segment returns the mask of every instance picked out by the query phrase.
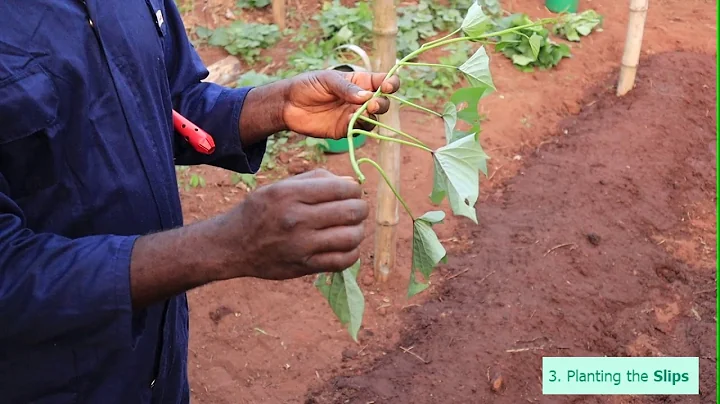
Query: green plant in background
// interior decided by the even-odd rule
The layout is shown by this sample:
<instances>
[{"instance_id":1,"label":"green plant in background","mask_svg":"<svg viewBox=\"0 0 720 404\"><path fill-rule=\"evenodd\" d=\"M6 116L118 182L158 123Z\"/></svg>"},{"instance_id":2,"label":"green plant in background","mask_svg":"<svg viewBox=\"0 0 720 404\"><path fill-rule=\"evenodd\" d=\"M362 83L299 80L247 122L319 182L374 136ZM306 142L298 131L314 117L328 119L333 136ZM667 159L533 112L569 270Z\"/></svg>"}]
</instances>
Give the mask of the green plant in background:
<instances>
[{"instance_id":1,"label":"green plant in background","mask_svg":"<svg viewBox=\"0 0 720 404\"><path fill-rule=\"evenodd\" d=\"M238 0L236 4L238 8L243 9L258 8L262 8L266 7L271 4L271 0Z\"/></svg>"},{"instance_id":2,"label":"green plant in background","mask_svg":"<svg viewBox=\"0 0 720 404\"><path fill-rule=\"evenodd\" d=\"M484 13L494 18L497 18L503 15L503 10L499 0L477 0L477 3L481 6Z\"/></svg>"},{"instance_id":3,"label":"green plant in background","mask_svg":"<svg viewBox=\"0 0 720 404\"><path fill-rule=\"evenodd\" d=\"M549 30L541 26L527 26L532 22L526 14L514 14L497 21L496 26L499 30L515 29L511 32L508 32L500 36L495 46L496 51L500 51L507 57L511 59L514 65L523 71L533 71L537 67L544 70L556 66L563 58L570 57L570 49L568 45L556 43L549 38Z\"/></svg>"},{"instance_id":4,"label":"green plant in background","mask_svg":"<svg viewBox=\"0 0 720 404\"><path fill-rule=\"evenodd\" d=\"M561 36L570 41L580 41L581 36L587 36L594 30L599 31L601 28L603 17L593 10L587 10L579 14L571 13L564 16L553 28L554 34Z\"/></svg>"},{"instance_id":5,"label":"green plant in background","mask_svg":"<svg viewBox=\"0 0 720 404\"><path fill-rule=\"evenodd\" d=\"M439 99L446 96L446 94L462 82L463 78L452 71L447 69L436 69L431 65L416 64L409 66L405 69L400 70L398 74L403 84L398 94L404 98L413 101L434 103ZM472 46L466 42L452 44L445 47L447 54L438 58L439 64L450 65L458 65L465 61L472 53Z\"/></svg>"},{"instance_id":6,"label":"green plant in background","mask_svg":"<svg viewBox=\"0 0 720 404\"><path fill-rule=\"evenodd\" d=\"M238 79L236 83L236 87L250 87L259 86L271 83L280 79L280 77L273 76L251 70L242 74Z\"/></svg>"},{"instance_id":7,"label":"green plant in background","mask_svg":"<svg viewBox=\"0 0 720 404\"><path fill-rule=\"evenodd\" d=\"M497 29L491 16L485 14L479 4L473 2L459 28L448 35L422 45L401 59L388 73L388 78L406 67L428 67L437 70L444 70L465 78L469 85L455 92L445 105L442 112L437 112L394 94L383 94L381 90L376 91L372 98L385 96L407 106L426 113L444 122L446 137L445 145L434 150L412 135L374 120L364 115L370 100L363 104L350 120L347 131L350 163L359 182L364 183L365 177L360 166L369 165L379 172L413 222L412 261L408 296L412 296L428 288L432 271L438 264L446 259L446 252L433 229L434 225L441 224L445 216L443 211L431 211L419 216L414 213L388 178L383 168L371 158L356 158L352 140L353 136L361 134L383 141L395 142L424 151L432 158L434 169L434 182L430 199L435 206L447 199L453 214L466 217L477 223L475 205L478 199L480 171L487 176L487 157L479 141L480 130L479 101L496 90L490 70L490 59L482 45L474 54L457 65L453 64L412 62L422 53L456 43L478 42L484 45L494 43L500 38L527 30L532 30L557 20L550 19ZM364 298L356 280L360 263L340 273L318 275L315 285L325 297L342 324L346 325L350 334L356 342L364 311ZM357 120L362 120L395 133L398 137L387 137L373 132L355 129ZM462 122L470 129L459 129L458 122Z\"/></svg>"},{"instance_id":8,"label":"green plant in background","mask_svg":"<svg viewBox=\"0 0 720 404\"><path fill-rule=\"evenodd\" d=\"M254 190L257 186L257 178L252 174L242 174L233 172L231 176L231 182L235 185L242 183L246 186L248 190Z\"/></svg>"},{"instance_id":9,"label":"green plant in background","mask_svg":"<svg viewBox=\"0 0 720 404\"><path fill-rule=\"evenodd\" d=\"M270 47L279 41L281 37L280 29L274 24L249 23L242 21L236 21L228 26L218 28L214 30L209 30L205 28L196 30L196 35L202 40L207 40L209 45L223 47L229 54L241 57L249 64L254 63L262 50Z\"/></svg>"},{"instance_id":10,"label":"green plant in background","mask_svg":"<svg viewBox=\"0 0 720 404\"><path fill-rule=\"evenodd\" d=\"M205 179L200 175L196 173L191 172L189 166L176 166L176 171L178 186L186 191L199 187L205 187L206 183Z\"/></svg>"},{"instance_id":11,"label":"green plant in background","mask_svg":"<svg viewBox=\"0 0 720 404\"><path fill-rule=\"evenodd\" d=\"M362 1L356 3L355 7L351 8L343 6L339 0L333 0L333 2L324 2L321 13L313 18L318 23L323 35L322 40L331 42L333 47L339 45L351 43L352 44L361 44L369 42L372 38L372 24L373 16L368 2Z\"/></svg>"}]
</instances>

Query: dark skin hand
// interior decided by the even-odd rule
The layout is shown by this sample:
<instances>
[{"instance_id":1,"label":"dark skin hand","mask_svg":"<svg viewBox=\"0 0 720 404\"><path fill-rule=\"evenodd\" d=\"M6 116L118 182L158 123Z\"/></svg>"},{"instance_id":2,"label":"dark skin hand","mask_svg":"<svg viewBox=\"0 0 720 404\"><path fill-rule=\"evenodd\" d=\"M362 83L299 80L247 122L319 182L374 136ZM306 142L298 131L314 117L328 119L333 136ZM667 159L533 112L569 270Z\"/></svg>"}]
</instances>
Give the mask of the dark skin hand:
<instances>
[{"instance_id":1,"label":"dark skin hand","mask_svg":"<svg viewBox=\"0 0 720 404\"><path fill-rule=\"evenodd\" d=\"M131 284L133 307L140 308L163 301L175 295L212 282L241 277L253 277L271 280L290 279L323 272L339 272L351 266L360 258L359 248L364 236L363 222L368 217L368 205L361 199L362 189L352 178L336 176L324 170L316 170L257 189L235 208L220 216L185 227L141 237L136 241L131 258ZM303 74L294 78L255 88L248 93L241 114L239 125L241 143L246 146L256 143L281 130L290 130L307 136L335 139L344 137L352 114L382 85L382 92L393 93L399 89L399 80L395 77L385 80L386 75L381 73L343 73L335 71L322 71ZM379 97L370 103L366 116L385 113L389 107L389 100ZM356 126L370 131L373 126L361 121Z\"/></svg>"},{"instance_id":2,"label":"dark skin hand","mask_svg":"<svg viewBox=\"0 0 720 404\"><path fill-rule=\"evenodd\" d=\"M364 235L364 221L368 215L368 204L361 199L362 191L358 183L345 177L336 176L324 170L315 170L260 188L248 196L245 201L230 211L215 218L177 229L139 238L133 252L131 268L131 283L134 307L140 308L190 289L216 281L242 277L253 277L271 280L284 280L322 272L342 271L356 262L360 256L359 247Z\"/></svg>"},{"instance_id":3,"label":"dark skin hand","mask_svg":"<svg viewBox=\"0 0 720 404\"><path fill-rule=\"evenodd\" d=\"M373 93L381 86L384 93L396 93L401 83L396 75L386 80L386 74L357 72L351 73L326 70L302 74L293 78L254 88L248 94L240 119L240 134L243 144L247 146L263 140L271 134L284 130L290 130L303 135L318 138L339 139L345 137L348 125L352 115L359 109L362 104L372 97ZM387 113L390 105L389 99L379 96L370 103L364 115L375 119L374 115ZM372 130L374 126L359 119L355 127L366 130Z\"/></svg>"}]
</instances>

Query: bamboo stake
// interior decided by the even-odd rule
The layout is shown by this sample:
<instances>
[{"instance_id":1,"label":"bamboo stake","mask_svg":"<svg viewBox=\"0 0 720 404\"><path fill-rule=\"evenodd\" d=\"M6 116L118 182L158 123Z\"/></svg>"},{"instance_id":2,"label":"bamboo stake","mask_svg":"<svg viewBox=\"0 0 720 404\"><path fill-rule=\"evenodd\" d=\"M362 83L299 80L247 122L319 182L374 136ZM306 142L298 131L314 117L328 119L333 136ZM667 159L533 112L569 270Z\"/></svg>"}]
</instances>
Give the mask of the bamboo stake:
<instances>
[{"instance_id":1,"label":"bamboo stake","mask_svg":"<svg viewBox=\"0 0 720 404\"><path fill-rule=\"evenodd\" d=\"M396 255L396 241L397 225L399 220L398 211L398 202L392 191L384 182L380 181L378 192L378 205L376 217L377 226L375 236L374 273L377 281L386 282L394 268ZM374 18L373 27L375 42L376 71L387 72L394 66L397 60L396 45L397 37L397 17L394 0L374 0L373 5ZM393 142L381 141L378 162L383 168L394 187L399 190L400 174L400 144ZM379 117L380 123L400 130L399 106L396 101L392 100L389 111ZM395 137L395 133L383 128L378 128L378 132L384 136Z\"/></svg>"},{"instance_id":2,"label":"bamboo stake","mask_svg":"<svg viewBox=\"0 0 720 404\"><path fill-rule=\"evenodd\" d=\"M617 96L623 96L632 89L634 85L640 56L645 23L649 4L649 0L630 0L630 8L627 34L617 89Z\"/></svg>"},{"instance_id":3,"label":"bamboo stake","mask_svg":"<svg viewBox=\"0 0 720 404\"><path fill-rule=\"evenodd\" d=\"M286 11L285 13L286 0L272 0L272 10L274 22L279 28L282 32L286 27Z\"/></svg>"}]
</instances>

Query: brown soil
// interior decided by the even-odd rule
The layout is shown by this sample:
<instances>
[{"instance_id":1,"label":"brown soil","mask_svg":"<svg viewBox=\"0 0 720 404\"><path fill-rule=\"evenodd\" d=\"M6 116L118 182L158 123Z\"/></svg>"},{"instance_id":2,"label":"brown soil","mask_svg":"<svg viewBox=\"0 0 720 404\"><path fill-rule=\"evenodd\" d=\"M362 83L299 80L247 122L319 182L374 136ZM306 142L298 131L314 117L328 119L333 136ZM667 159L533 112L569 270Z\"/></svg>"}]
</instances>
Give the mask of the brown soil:
<instances>
[{"instance_id":1,"label":"brown soil","mask_svg":"<svg viewBox=\"0 0 720 404\"><path fill-rule=\"evenodd\" d=\"M408 302L405 296L410 259L411 222L402 215L399 230L397 272L386 286L372 284L373 226L363 246L363 280L367 303L360 346L352 342L308 279L277 283L246 279L210 285L190 292L191 326L190 376L194 402L202 404L303 402L310 386L321 403L342 397L394 402L427 401L426 393L464 402L477 401L444 376L457 372L467 387L476 382L479 401L487 392L486 372L503 374L505 390L494 399L512 401L519 397L538 397L539 352L501 355L519 340L549 337L534 343L572 348L559 354L579 354L574 336L587 336L590 352L610 352L618 346L632 346L640 355L649 351L673 354L686 338L703 341L703 355L714 356L707 340L712 330L714 293L697 293L710 288L714 272L715 218L710 177L714 170L709 156L712 133L688 133L690 118L709 128L714 119L712 99L714 62L708 57L681 55L687 66L672 58L642 62L640 90L628 99L648 103L640 94L651 92L663 96L647 112L623 101L635 115L634 126L610 113L612 100L587 99L587 92L603 82L602 89L611 89L622 53L628 8L610 0L593 0L586 4L605 16L604 30L573 46L573 56L549 72L521 73L500 55L491 60L498 92L482 102L481 111L487 115L481 142L491 156L490 179L484 179L478 208L481 227L468 227L466 221L450 218L437 230L450 255L450 264L440 268L428 293ZM650 9L643 47L645 56L678 50L715 54L714 35L698 41L697 32L715 32L715 3L707 0L656 0ZM181 193L186 222L197 221L228 210L243 200L247 190L232 185L228 171L203 166L190 169L204 177L208 186ZM416 212L431 208L428 199L432 180L430 159L414 150L403 150L402 193ZM443 144L443 124L410 111L402 111L403 129L435 147ZM185 17L187 23L214 26L230 23L225 12L235 0L196 0L194 11ZM586 135L561 137L564 127L592 129L599 141L582 160L571 160L571 154L556 154ZM310 19L322 2L307 0L291 0L287 8L300 12L288 20L290 27ZM585 126L592 111L607 115L598 127L636 134L631 143L607 142L612 134ZM540 17L548 15L538 0L506 0L503 7ZM681 279L663 289L654 285L660 278L645 267L649 259L662 257L662 250L672 254L656 272L668 279ZM579 184L590 169L596 183L589 191L607 190L608 195L583 196L581 184L554 189L570 177ZM648 156L661 151L639 140L661 132L669 161L654 161ZM330 156L324 166L341 176L352 173L346 155ZM699 86L686 106L671 92L680 82ZM629 156L622 166L591 166L585 162L597 154L596 159ZM292 156L281 157L289 170L296 173L314 166ZM672 68L674 82L659 84L658 62ZM375 205L377 176L368 170L367 199ZM427 367L410 354L397 355L399 344L433 360ZM222 50L200 48L207 64L224 56ZM270 22L270 14L253 12L235 17ZM335 375L359 374L369 368L378 369L359 379L331 379ZM371 142L358 151L360 156L377 156L377 145ZM608 270L614 267L639 273L628 280ZM293 45L284 41L268 55L285 55ZM652 316L665 320L659 333L648 328ZM260 184L276 180L279 174L272 172L259 175ZM552 246L575 242L577 248L563 247L543 256ZM409 389L416 381L435 388L424 391ZM598 246L590 248L585 234L596 233ZM632 309L643 311L644 322L623 326L636 321ZM682 209L683 228L670 221ZM582 122L575 125L566 120L582 111ZM377 375L391 373L397 377L381 383ZM608 173L607 184L599 186L599 173ZM532 181L527 180L530 171L544 168ZM605 223L607 211L621 224ZM526 159L538 148L545 157ZM599 320L607 334L591 329ZM644 153L639 156L627 152L633 145ZM629 296L621 292L632 285L638 290ZM470 344L473 339L483 339L482 349ZM689 184L704 184L705 190L689 189ZM565 271L559 270L574 259L577 264ZM453 370L439 364L452 358ZM603 197L613 208L592 201ZM698 147L691 140L708 136ZM632 181L619 177L622 168ZM638 333L632 341L626 341L630 332ZM676 176L662 183L670 171ZM674 118L655 122L657 116ZM662 108L658 116L648 112ZM668 201L658 195L672 194ZM634 164L641 157L645 165Z\"/></svg>"},{"instance_id":2,"label":"brown soil","mask_svg":"<svg viewBox=\"0 0 720 404\"><path fill-rule=\"evenodd\" d=\"M713 248L714 221L715 154L715 119L713 113L715 90L715 59L691 53L672 53L644 59L637 89L626 98L618 99L608 91L601 91L586 100L592 104L579 117L566 120L554 141L531 154L521 172L477 210L482 223L479 227L464 227L459 232L471 234L475 245L468 254L453 260L448 269L461 275L445 283L428 303L412 309L405 319L413 327L404 333L397 348L359 375L343 374L309 396L307 403L403 403L532 402L555 403L578 402L578 398L542 397L541 360L542 356L701 356L701 395L689 398L586 398L579 402L606 403L712 402L715 395L715 270ZM674 257L658 239L692 243L692 260L683 261ZM502 376L499 392L492 391L491 381ZM412 356L399 347L412 348Z\"/></svg>"}]
</instances>

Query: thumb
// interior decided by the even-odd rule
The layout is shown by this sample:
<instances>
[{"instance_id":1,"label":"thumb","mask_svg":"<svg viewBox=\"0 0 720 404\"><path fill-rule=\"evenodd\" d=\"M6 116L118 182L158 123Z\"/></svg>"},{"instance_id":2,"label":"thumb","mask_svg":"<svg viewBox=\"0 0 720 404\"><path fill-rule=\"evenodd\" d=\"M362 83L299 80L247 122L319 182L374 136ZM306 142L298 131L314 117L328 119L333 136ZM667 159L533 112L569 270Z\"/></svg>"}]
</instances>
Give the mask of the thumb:
<instances>
[{"instance_id":1,"label":"thumb","mask_svg":"<svg viewBox=\"0 0 720 404\"><path fill-rule=\"evenodd\" d=\"M334 95L348 103L361 105L372 97L373 92L365 90L348 80L342 75L332 71L331 74L325 75L324 83L329 91Z\"/></svg>"}]
</instances>

